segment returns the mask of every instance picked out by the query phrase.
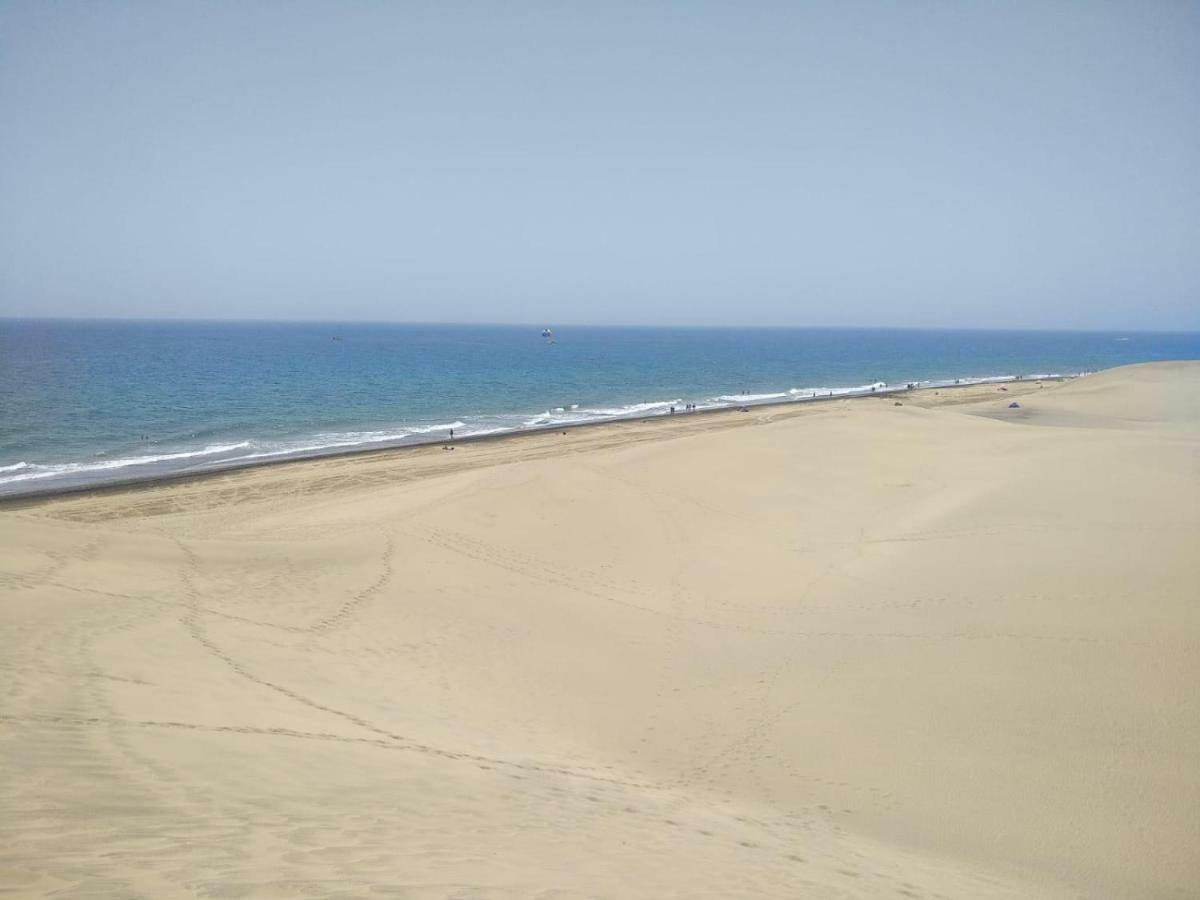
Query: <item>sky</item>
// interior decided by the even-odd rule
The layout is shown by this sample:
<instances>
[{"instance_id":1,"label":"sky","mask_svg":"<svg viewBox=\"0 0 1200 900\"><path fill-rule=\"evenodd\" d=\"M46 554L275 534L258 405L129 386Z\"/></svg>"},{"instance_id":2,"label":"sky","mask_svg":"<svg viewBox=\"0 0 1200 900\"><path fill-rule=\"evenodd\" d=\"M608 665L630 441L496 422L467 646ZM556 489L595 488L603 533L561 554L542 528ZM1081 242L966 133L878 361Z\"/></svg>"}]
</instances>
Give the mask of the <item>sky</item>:
<instances>
[{"instance_id":1,"label":"sky","mask_svg":"<svg viewBox=\"0 0 1200 900\"><path fill-rule=\"evenodd\" d=\"M0 315L702 325L1200 329L1200 3L1161 2L591 2L40 2L0 2Z\"/></svg>"}]
</instances>

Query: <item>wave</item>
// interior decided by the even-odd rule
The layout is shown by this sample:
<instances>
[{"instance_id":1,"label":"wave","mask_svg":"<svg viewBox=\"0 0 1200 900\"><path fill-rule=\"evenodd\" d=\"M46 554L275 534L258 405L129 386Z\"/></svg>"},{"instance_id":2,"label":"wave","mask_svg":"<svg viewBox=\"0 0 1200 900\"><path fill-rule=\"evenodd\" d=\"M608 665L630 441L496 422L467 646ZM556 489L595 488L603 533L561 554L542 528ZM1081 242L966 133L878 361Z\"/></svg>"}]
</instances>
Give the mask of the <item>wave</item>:
<instances>
[{"instance_id":1,"label":"wave","mask_svg":"<svg viewBox=\"0 0 1200 900\"><path fill-rule=\"evenodd\" d=\"M651 414L657 412L666 412L673 406L677 407L683 404L683 400L678 398L673 400L651 401L638 403L612 408L602 408L591 410L586 410L591 416L614 417Z\"/></svg>"},{"instance_id":2,"label":"wave","mask_svg":"<svg viewBox=\"0 0 1200 900\"><path fill-rule=\"evenodd\" d=\"M728 403L746 403L761 402L774 399L786 399L790 397L789 392L782 392L778 393L752 394L721 395L714 399L718 401Z\"/></svg>"},{"instance_id":3,"label":"wave","mask_svg":"<svg viewBox=\"0 0 1200 900\"><path fill-rule=\"evenodd\" d=\"M412 438L441 432L448 436L451 429L456 431L469 427L462 420L425 426L416 426L395 430L383 431L329 432L317 433L307 440L291 442L222 460L222 464L279 457L298 456L349 447L361 447L373 444L396 444ZM470 431L462 436L472 435Z\"/></svg>"},{"instance_id":4,"label":"wave","mask_svg":"<svg viewBox=\"0 0 1200 900\"><path fill-rule=\"evenodd\" d=\"M168 462L227 453L250 446L249 440L234 444L208 446L202 449L163 454L121 458L91 463L68 463L53 465L45 465L22 463L6 467L1 471L10 471L21 470L23 473L0 478L0 485L15 482L65 475L74 475ZM24 469L36 470L25 473Z\"/></svg>"}]
</instances>

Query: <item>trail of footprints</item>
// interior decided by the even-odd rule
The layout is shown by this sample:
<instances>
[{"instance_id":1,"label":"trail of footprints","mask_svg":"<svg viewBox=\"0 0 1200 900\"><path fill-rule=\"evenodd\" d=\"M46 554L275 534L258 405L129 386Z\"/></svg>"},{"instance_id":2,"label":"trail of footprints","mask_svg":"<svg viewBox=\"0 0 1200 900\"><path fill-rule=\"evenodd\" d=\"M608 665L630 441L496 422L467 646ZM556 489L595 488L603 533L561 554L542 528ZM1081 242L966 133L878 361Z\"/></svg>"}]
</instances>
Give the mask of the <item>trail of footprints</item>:
<instances>
[{"instance_id":1,"label":"trail of footprints","mask_svg":"<svg viewBox=\"0 0 1200 900\"><path fill-rule=\"evenodd\" d=\"M318 711L337 717L377 736L373 738L356 738L325 733L301 732L289 729L260 729L153 722L135 723L150 727L176 727L250 734L260 733L294 737L370 744L388 749L416 752L488 765L552 773L569 777L646 788L652 785L624 781L580 769L520 762L482 755L452 751L413 741L404 736L381 728L359 716L316 701L286 686L258 676L215 644L208 635L200 618L198 603L199 598L191 573L198 565L198 559L186 544L177 542L187 562L181 573L190 608L183 622L190 635L210 654L243 678ZM350 600L342 613L353 604L362 602L371 594L379 590L391 575L390 566L381 579Z\"/></svg>"},{"instance_id":2,"label":"trail of footprints","mask_svg":"<svg viewBox=\"0 0 1200 900\"><path fill-rule=\"evenodd\" d=\"M345 602L332 614L314 623L309 630L314 632L323 633L330 631L342 625L366 602L386 587L394 577L393 557L395 550L394 540L391 534L385 534L385 548L381 558L381 573L375 582L357 593Z\"/></svg>"}]
</instances>

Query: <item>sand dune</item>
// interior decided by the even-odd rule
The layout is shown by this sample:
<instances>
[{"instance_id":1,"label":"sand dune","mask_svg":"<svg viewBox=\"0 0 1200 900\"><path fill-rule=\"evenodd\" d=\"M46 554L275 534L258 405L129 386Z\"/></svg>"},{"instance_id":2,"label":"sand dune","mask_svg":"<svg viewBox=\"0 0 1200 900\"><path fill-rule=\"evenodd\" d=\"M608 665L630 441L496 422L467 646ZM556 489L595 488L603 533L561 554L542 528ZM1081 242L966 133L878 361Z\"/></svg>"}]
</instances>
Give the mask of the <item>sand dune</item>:
<instances>
[{"instance_id":1,"label":"sand dune","mask_svg":"<svg viewBox=\"0 0 1200 900\"><path fill-rule=\"evenodd\" d=\"M1200 676L1200 363L1127 367L1065 384L993 386L875 399L635 422L467 445L304 462L158 486L0 507L0 891L16 896L407 897L1180 897L1200 887L1200 722L1194 692Z\"/></svg>"}]
</instances>

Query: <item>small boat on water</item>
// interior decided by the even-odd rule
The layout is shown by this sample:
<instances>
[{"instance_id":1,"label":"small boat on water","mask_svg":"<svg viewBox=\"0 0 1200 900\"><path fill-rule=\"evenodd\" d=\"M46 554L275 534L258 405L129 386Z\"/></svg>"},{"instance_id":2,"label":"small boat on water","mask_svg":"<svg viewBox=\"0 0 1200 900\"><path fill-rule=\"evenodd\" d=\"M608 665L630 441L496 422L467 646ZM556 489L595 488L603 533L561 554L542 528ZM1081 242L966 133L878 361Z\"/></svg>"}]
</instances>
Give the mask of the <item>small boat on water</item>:
<instances>
[{"instance_id":1,"label":"small boat on water","mask_svg":"<svg viewBox=\"0 0 1200 900\"><path fill-rule=\"evenodd\" d=\"M542 337L548 339L554 339L554 334L552 330L546 327L541 334Z\"/></svg>"}]
</instances>

